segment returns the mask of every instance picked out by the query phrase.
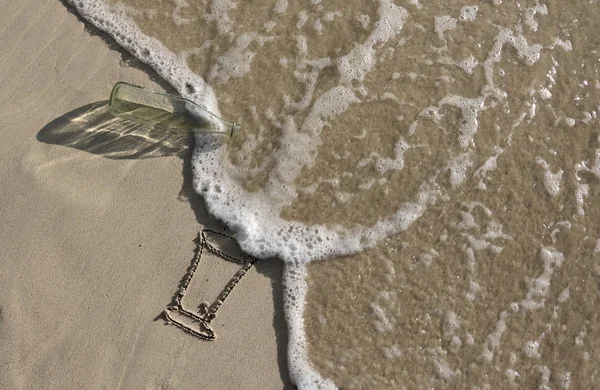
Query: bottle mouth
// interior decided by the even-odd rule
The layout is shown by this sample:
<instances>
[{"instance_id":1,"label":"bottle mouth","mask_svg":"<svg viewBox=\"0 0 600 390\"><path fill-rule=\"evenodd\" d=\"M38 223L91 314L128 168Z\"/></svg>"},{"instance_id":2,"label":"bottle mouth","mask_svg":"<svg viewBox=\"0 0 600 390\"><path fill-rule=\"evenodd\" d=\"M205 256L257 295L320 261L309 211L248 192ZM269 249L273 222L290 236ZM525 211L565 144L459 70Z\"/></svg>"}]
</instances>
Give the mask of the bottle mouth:
<instances>
[{"instance_id":1,"label":"bottle mouth","mask_svg":"<svg viewBox=\"0 0 600 390\"><path fill-rule=\"evenodd\" d=\"M236 122L235 122L232 124L230 136L232 137L236 135L240 132L241 126Z\"/></svg>"}]
</instances>

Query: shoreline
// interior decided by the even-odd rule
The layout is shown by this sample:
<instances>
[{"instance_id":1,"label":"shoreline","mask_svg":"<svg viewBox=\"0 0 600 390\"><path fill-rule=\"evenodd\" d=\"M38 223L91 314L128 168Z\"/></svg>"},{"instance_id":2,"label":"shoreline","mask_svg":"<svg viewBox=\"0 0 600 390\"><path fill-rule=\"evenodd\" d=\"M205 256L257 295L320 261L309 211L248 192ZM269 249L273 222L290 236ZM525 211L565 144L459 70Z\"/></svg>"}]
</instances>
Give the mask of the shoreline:
<instances>
[{"instance_id":1,"label":"shoreline","mask_svg":"<svg viewBox=\"0 0 600 390\"><path fill-rule=\"evenodd\" d=\"M83 22L62 2L35 3L28 0L0 18L4 26L0 46L7 55L1 66L7 83L0 93L4 132L2 186L2 214L6 218L0 232L6 265L0 277L4 289L0 294L0 337L5 348L0 360L2 388L136 387L141 385L182 389L208 385L212 388L290 388L285 355L287 334L282 311L282 262L261 262L251 269L220 311L214 323L218 338L214 343L198 340L165 323L161 313L169 303L192 258L196 233L204 227L223 228L209 218L200 198L192 189L189 140L181 140L178 148L139 151L140 143L123 145L110 138L99 147L96 139L80 128L70 134L64 131L66 121L87 113L91 104L106 101L111 86L119 80L157 89L166 88L123 52L106 44L108 39ZM261 356L260 361L249 361L248 356Z\"/></svg>"}]
</instances>

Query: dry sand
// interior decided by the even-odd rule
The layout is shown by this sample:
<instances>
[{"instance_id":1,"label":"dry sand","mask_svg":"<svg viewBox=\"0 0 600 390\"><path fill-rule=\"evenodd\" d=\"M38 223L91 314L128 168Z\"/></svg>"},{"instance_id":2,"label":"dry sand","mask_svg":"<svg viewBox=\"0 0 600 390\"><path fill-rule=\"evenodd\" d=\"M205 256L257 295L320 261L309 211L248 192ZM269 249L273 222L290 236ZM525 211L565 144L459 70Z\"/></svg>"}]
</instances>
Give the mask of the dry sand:
<instances>
[{"instance_id":1,"label":"dry sand","mask_svg":"<svg viewBox=\"0 0 600 390\"><path fill-rule=\"evenodd\" d=\"M165 323L162 315L194 255L195 237L202 225L218 228L207 216L199 197L191 190L190 138L166 149L134 135L115 140L106 131L101 138L89 134L83 107L106 100L113 84L119 80L159 89L149 70L130 62L131 58L81 20L59 1L11 1L10 10L0 13L0 74L3 82L0 91L0 157L3 168L0 173L0 247L2 252L0 275L0 389L61 389L116 388L177 389L284 388L288 380L285 358L286 337L280 298L281 265L275 261L252 268L224 305L213 324L218 336L217 341L200 341ZM200 277L214 288L221 286L212 273L228 273L225 266L216 267L213 262ZM187 295L189 307L197 305L203 296L196 290ZM78 116L82 123L65 133L65 123Z\"/></svg>"}]
</instances>

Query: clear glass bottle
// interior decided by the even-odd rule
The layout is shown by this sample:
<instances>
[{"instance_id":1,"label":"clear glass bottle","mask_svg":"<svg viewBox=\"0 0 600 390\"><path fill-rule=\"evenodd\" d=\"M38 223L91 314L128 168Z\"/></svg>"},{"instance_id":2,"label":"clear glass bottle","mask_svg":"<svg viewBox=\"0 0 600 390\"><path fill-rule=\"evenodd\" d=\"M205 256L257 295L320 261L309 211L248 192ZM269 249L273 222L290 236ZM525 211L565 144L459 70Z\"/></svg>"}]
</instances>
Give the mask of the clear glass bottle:
<instances>
[{"instance_id":1,"label":"clear glass bottle","mask_svg":"<svg viewBox=\"0 0 600 390\"><path fill-rule=\"evenodd\" d=\"M232 136L238 132L240 127L237 123L225 121L197 104L187 99L147 89L119 81L113 87L109 101L109 111L113 116L158 127L168 128L180 132L207 133L222 133Z\"/></svg>"}]
</instances>

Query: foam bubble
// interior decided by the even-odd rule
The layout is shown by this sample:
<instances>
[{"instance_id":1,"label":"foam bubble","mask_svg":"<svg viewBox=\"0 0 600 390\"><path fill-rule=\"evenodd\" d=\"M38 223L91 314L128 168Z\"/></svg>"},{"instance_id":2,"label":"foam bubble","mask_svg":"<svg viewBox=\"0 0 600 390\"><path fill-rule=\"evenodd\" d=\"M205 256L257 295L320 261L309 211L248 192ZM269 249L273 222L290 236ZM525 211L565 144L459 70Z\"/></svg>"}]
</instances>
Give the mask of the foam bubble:
<instances>
[{"instance_id":1,"label":"foam bubble","mask_svg":"<svg viewBox=\"0 0 600 390\"><path fill-rule=\"evenodd\" d=\"M561 379L561 384L563 389L567 390L570 388L571 382L571 372L564 372Z\"/></svg>"},{"instance_id":2,"label":"foam bubble","mask_svg":"<svg viewBox=\"0 0 600 390\"><path fill-rule=\"evenodd\" d=\"M548 164L544 159L540 157L536 157L536 163L544 169L544 186L549 195L553 197L559 194L561 179L562 181L563 170L559 170L555 173L552 173Z\"/></svg>"},{"instance_id":3,"label":"foam bubble","mask_svg":"<svg viewBox=\"0 0 600 390\"><path fill-rule=\"evenodd\" d=\"M494 329L487 337L483 347L481 355L484 360L488 361L492 361L494 356L495 352L499 350L500 346L501 339L503 334L507 329L506 322L506 318L508 317L508 313L505 311L501 311L499 318L495 325Z\"/></svg>"},{"instance_id":4,"label":"foam bubble","mask_svg":"<svg viewBox=\"0 0 600 390\"><path fill-rule=\"evenodd\" d=\"M298 20L296 26L297 29L302 29L309 17L307 11L305 10L303 10L298 13Z\"/></svg>"},{"instance_id":5,"label":"foam bubble","mask_svg":"<svg viewBox=\"0 0 600 390\"><path fill-rule=\"evenodd\" d=\"M558 38L557 37L554 41L554 45L552 46L559 46L565 51L572 51L572 45L570 41L568 40L564 41Z\"/></svg>"},{"instance_id":6,"label":"foam bubble","mask_svg":"<svg viewBox=\"0 0 600 390\"><path fill-rule=\"evenodd\" d=\"M539 348L539 341L528 341L527 343L526 341L524 348L523 347L523 352L527 357L532 358L537 358L541 357L540 353L538 352Z\"/></svg>"},{"instance_id":7,"label":"foam bubble","mask_svg":"<svg viewBox=\"0 0 600 390\"><path fill-rule=\"evenodd\" d=\"M514 380L520 376L520 375L518 372L512 369L507 369L505 372L505 374L510 381L512 382L516 381Z\"/></svg>"},{"instance_id":8,"label":"foam bubble","mask_svg":"<svg viewBox=\"0 0 600 390\"><path fill-rule=\"evenodd\" d=\"M540 251L540 258L543 263L543 273L536 278L529 281L529 289L524 300L521 303L521 307L526 310L535 310L544 307L546 297L550 290L551 279L555 269L561 266L565 259L562 253L551 247L543 247Z\"/></svg>"},{"instance_id":9,"label":"foam bubble","mask_svg":"<svg viewBox=\"0 0 600 390\"><path fill-rule=\"evenodd\" d=\"M558 300L560 303L564 303L565 302L569 299L570 295L570 291L569 287L567 287L561 292L558 298Z\"/></svg>"},{"instance_id":10,"label":"foam bubble","mask_svg":"<svg viewBox=\"0 0 600 390\"><path fill-rule=\"evenodd\" d=\"M525 63L530 66L537 62L540 57L540 54L543 47L539 44L529 44L521 32L515 35L513 31L507 28L502 28L494 40L494 44L492 49L489 53L487 58L483 64L485 71L488 84L492 87L494 86L493 74L494 70L493 65L501 60L502 49L505 44L509 44L515 48L519 57L524 60Z\"/></svg>"},{"instance_id":11,"label":"foam bubble","mask_svg":"<svg viewBox=\"0 0 600 390\"><path fill-rule=\"evenodd\" d=\"M448 15L441 16L435 16L434 27L435 31L438 35L440 39L444 40L444 34L445 32L456 28L458 21L454 18Z\"/></svg>"},{"instance_id":12,"label":"foam bubble","mask_svg":"<svg viewBox=\"0 0 600 390\"><path fill-rule=\"evenodd\" d=\"M527 8L524 13L524 18L525 24L529 27L531 31L537 31L538 27L538 23L534 18L536 14L547 15L548 11L546 5L540 4L539 3L534 6Z\"/></svg>"},{"instance_id":13,"label":"foam bubble","mask_svg":"<svg viewBox=\"0 0 600 390\"><path fill-rule=\"evenodd\" d=\"M239 78L250 71L251 63L255 55L256 54L248 49L248 48L257 38L256 34L243 34L238 37L233 45L225 54L218 58L217 63L210 71L207 78L208 83L213 82L224 83L233 78Z\"/></svg>"},{"instance_id":14,"label":"foam bubble","mask_svg":"<svg viewBox=\"0 0 600 390\"><path fill-rule=\"evenodd\" d=\"M476 20L477 14L479 7L475 5L476 6L463 6L461 9L460 15L460 19L463 21L472 21Z\"/></svg>"},{"instance_id":15,"label":"foam bubble","mask_svg":"<svg viewBox=\"0 0 600 390\"><path fill-rule=\"evenodd\" d=\"M211 0L210 12L203 15L204 19L208 21L213 21L217 24L217 28L220 34L224 34L229 33L232 28L232 22L228 14L229 10L236 7L236 2L233 0Z\"/></svg>"},{"instance_id":16,"label":"foam bubble","mask_svg":"<svg viewBox=\"0 0 600 390\"><path fill-rule=\"evenodd\" d=\"M288 6L288 1L286 0L277 0L277 1L274 7L274 12L277 13L284 13L286 10Z\"/></svg>"},{"instance_id":17,"label":"foam bubble","mask_svg":"<svg viewBox=\"0 0 600 390\"><path fill-rule=\"evenodd\" d=\"M456 331L460 328L461 324L461 323L456 313L452 311L448 311L447 310L445 319L443 323L443 331L446 336L453 336Z\"/></svg>"},{"instance_id":18,"label":"foam bubble","mask_svg":"<svg viewBox=\"0 0 600 390\"><path fill-rule=\"evenodd\" d=\"M470 55L470 56L461 61L457 64L460 67L468 74L473 74L473 72L474 68L478 65L478 61L477 60L474 56Z\"/></svg>"},{"instance_id":19,"label":"foam bubble","mask_svg":"<svg viewBox=\"0 0 600 390\"><path fill-rule=\"evenodd\" d=\"M550 99L552 96L552 94L548 88L541 88L539 91L540 97L544 100Z\"/></svg>"},{"instance_id":20,"label":"foam bubble","mask_svg":"<svg viewBox=\"0 0 600 390\"><path fill-rule=\"evenodd\" d=\"M335 384L330 380L322 378L309 362L304 331L304 304L307 288L304 276L306 269L304 265L294 265L286 264L284 271L284 283L286 294L284 301L284 307L289 334L288 351L288 362L291 380L301 389L312 389L331 390L336 389Z\"/></svg>"},{"instance_id":21,"label":"foam bubble","mask_svg":"<svg viewBox=\"0 0 600 390\"><path fill-rule=\"evenodd\" d=\"M454 377L460 374L460 370L452 370L449 365L447 361L442 357L438 357L435 361L435 366L437 375L444 380L450 380Z\"/></svg>"},{"instance_id":22,"label":"foam bubble","mask_svg":"<svg viewBox=\"0 0 600 390\"><path fill-rule=\"evenodd\" d=\"M181 16L181 12L183 8L189 7L189 5L186 0L175 0L174 3L175 7L172 13L172 19L175 24L179 26L186 25L190 23L192 21L189 19L185 18Z\"/></svg>"}]
</instances>

